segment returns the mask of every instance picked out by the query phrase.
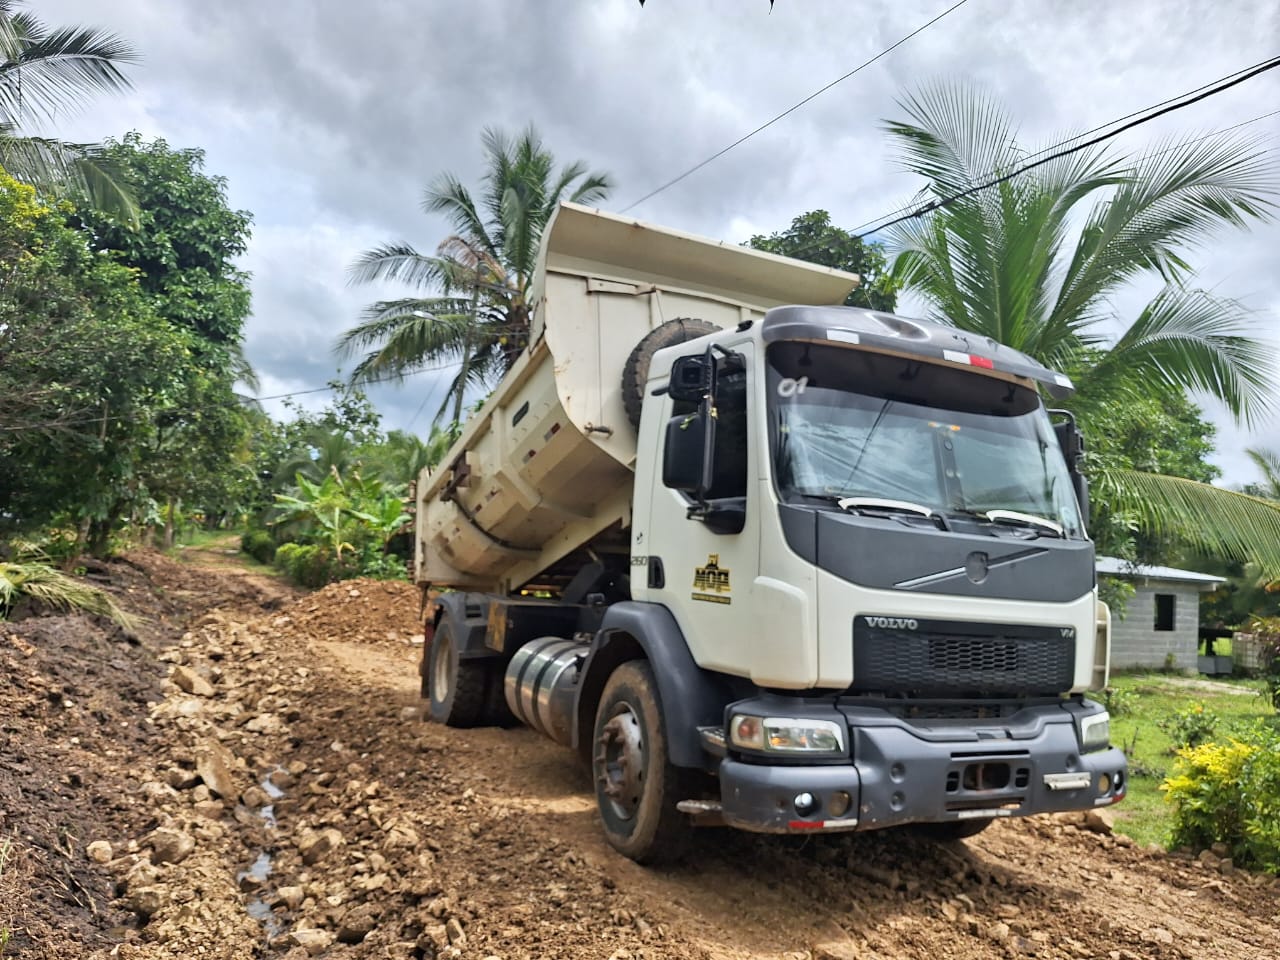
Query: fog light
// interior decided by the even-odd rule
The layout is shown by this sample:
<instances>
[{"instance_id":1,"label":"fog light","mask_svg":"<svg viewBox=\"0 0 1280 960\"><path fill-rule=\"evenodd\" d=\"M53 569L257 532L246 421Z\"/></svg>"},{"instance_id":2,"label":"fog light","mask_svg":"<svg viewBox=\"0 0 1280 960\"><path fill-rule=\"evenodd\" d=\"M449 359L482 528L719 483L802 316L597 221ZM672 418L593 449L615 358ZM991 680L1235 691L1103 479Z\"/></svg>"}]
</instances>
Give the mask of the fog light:
<instances>
[{"instance_id":1,"label":"fog light","mask_svg":"<svg viewBox=\"0 0 1280 960\"><path fill-rule=\"evenodd\" d=\"M1111 779L1109 775L1105 773L1099 775L1098 788L1100 793L1105 794L1109 792L1111 788Z\"/></svg>"},{"instance_id":2,"label":"fog light","mask_svg":"<svg viewBox=\"0 0 1280 960\"><path fill-rule=\"evenodd\" d=\"M818 802L814 796L808 792L804 792L796 795L793 802L797 814L801 816L807 816L815 812L819 806Z\"/></svg>"},{"instance_id":3,"label":"fog light","mask_svg":"<svg viewBox=\"0 0 1280 960\"><path fill-rule=\"evenodd\" d=\"M844 816L850 808L851 804L851 797L846 791L836 791L830 797L828 803L828 813L833 817L838 818Z\"/></svg>"}]
</instances>

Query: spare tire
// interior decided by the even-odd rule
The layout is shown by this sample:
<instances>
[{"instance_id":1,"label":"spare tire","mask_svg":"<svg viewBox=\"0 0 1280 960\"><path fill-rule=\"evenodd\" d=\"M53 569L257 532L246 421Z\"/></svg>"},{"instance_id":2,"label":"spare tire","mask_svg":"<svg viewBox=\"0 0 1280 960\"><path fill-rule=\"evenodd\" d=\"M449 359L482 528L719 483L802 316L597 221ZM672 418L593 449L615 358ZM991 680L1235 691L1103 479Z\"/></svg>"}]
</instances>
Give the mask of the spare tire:
<instances>
[{"instance_id":1,"label":"spare tire","mask_svg":"<svg viewBox=\"0 0 1280 960\"><path fill-rule=\"evenodd\" d=\"M646 334L631 352L624 367L621 388L624 407L631 424L638 429L640 421L645 389L653 356L659 350L709 334L719 332L722 328L710 322L694 318L678 318L666 322Z\"/></svg>"}]
</instances>

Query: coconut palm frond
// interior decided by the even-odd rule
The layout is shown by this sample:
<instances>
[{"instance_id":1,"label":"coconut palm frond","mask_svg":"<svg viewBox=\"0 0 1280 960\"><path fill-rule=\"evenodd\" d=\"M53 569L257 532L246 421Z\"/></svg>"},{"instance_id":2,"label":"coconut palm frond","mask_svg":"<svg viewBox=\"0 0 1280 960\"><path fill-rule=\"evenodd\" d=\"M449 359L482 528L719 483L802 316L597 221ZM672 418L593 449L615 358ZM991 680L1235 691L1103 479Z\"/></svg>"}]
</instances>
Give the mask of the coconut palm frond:
<instances>
[{"instance_id":1,"label":"coconut palm frond","mask_svg":"<svg viewBox=\"0 0 1280 960\"><path fill-rule=\"evenodd\" d=\"M0 613L12 607L15 602L25 598L40 605L59 611L76 611L104 617L128 630L136 629L139 620L119 607L111 596L104 591L67 575L47 564L41 563L0 562Z\"/></svg>"},{"instance_id":2,"label":"coconut palm frond","mask_svg":"<svg viewBox=\"0 0 1280 960\"><path fill-rule=\"evenodd\" d=\"M1101 470L1094 477L1094 488L1114 512L1133 516L1144 531L1213 556L1257 563L1265 577L1280 578L1280 504L1257 497L1177 477L1131 470Z\"/></svg>"},{"instance_id":3,"label":"coconut palm frond","mask_svg":"<svg viewBox=\"0 0 1280 960\"><path fill-rule=\"evenodd\" d=\"M1111 349L1102 353L1097 363L1080 378L1081 390L1095 392L1107 389L1107 383L1132 377L1182 390L1203 391L1224 402L1238 420L1251 425L1274 408L1275 401L1271 394L1271 371L1276 358L1274 349L1254 335L1250 315L1238 302L1199 291L1168 287L1156 296Z\"/></svg>"}]
</instances>

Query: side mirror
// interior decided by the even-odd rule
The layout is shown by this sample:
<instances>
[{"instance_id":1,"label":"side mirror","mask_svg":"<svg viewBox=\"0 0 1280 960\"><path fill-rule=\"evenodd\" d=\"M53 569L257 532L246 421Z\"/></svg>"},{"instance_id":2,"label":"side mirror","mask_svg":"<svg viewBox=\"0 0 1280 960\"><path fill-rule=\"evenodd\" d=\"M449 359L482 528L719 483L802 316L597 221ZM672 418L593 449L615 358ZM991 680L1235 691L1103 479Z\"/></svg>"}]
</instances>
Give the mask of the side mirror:
<instances>
[{"instance_id":1,"label":"side mirror","mask_svg":"<svg viewBox=\"0 0 1280 960\"><path fill-rule=\"evenodd\" d=\"M665 486L687 493L702 501L712 485L712 452L714 448L714 420L708 416L704 405L696 414L672 417L667 423L663 462L663 482Z\"/></svg>"},{"instance_id":2,"label":"side mirror","mask_svg":"<svg viewBox=\"0 0 1280 960\"><path fill-rule=\"evenodd\" d=\"M669 382L668 393L675 401L700 402L710 391L713 363L706 356L679 357L673 364Z\"/></svg>"}]
</instances>

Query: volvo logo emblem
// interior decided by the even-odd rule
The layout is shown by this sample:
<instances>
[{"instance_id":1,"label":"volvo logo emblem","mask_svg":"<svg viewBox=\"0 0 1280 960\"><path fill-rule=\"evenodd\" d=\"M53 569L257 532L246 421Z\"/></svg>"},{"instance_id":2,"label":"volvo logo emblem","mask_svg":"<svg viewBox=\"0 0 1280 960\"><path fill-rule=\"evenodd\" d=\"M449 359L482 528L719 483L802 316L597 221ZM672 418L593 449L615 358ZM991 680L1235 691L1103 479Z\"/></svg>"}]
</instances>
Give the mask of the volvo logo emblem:
<instances>
[{"instance_id":1,"label":"volvo logo emblem","mask_svg":"<svg viewBox=\"0 0 1280 960\"><path fill-rule=\"evenodd\" d=\"M898 618L874 616L868 616L863 618L870 627L881 629L902 629L914 631L918 629L918 620L911 618Z\"/></svg>"},{"instance_id":2,"label":"volvo logo emblem","mask_svg":"<svg viewBox=\"0 0 1280 960\"><path fill-rule=\"evenodd\" d=\"M968 554L965 563L965 572L968 579L975 584L982 584L989 574L989 558L985 552L976 551Z\"/></svg>"}]
</instances>

